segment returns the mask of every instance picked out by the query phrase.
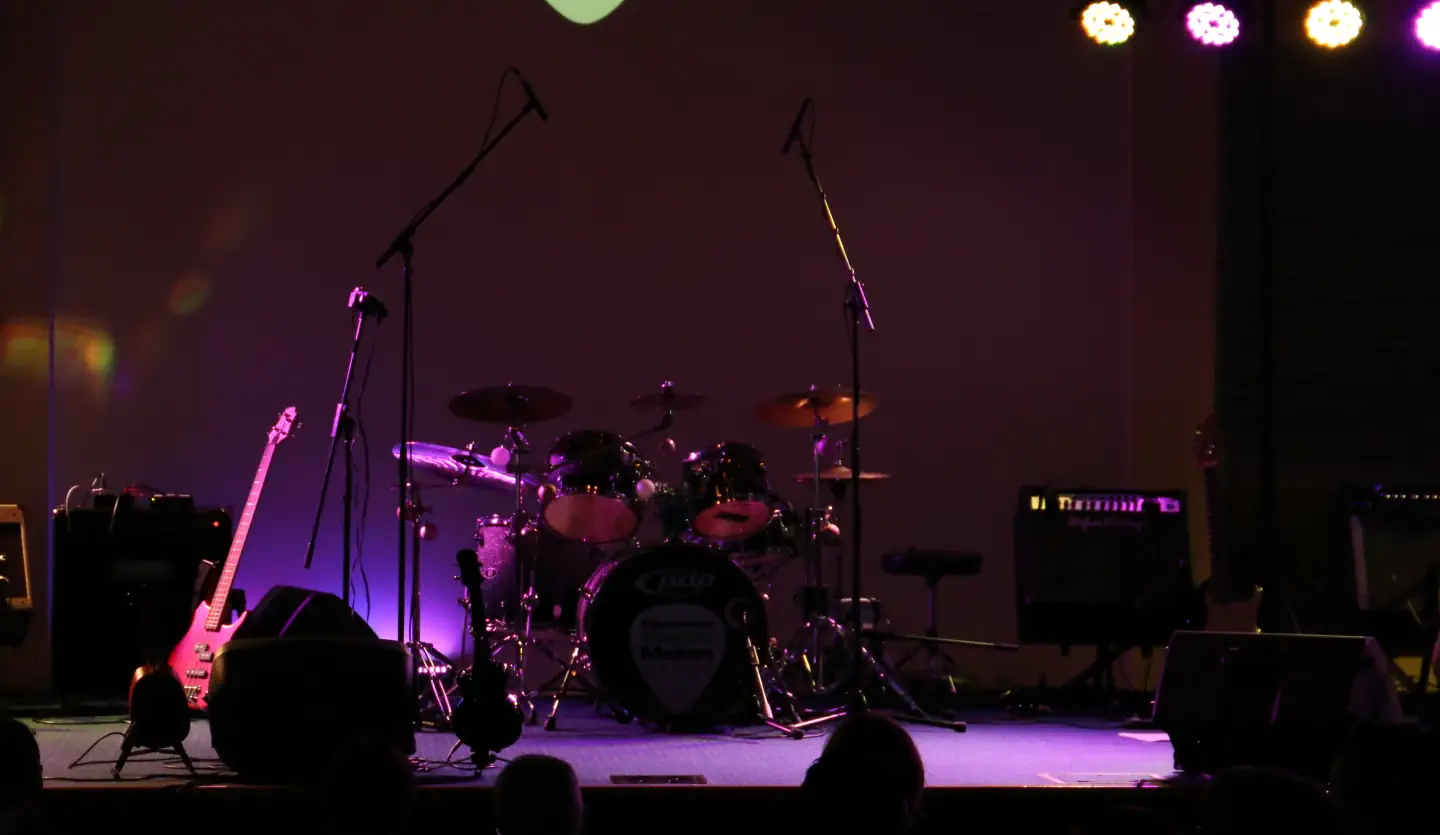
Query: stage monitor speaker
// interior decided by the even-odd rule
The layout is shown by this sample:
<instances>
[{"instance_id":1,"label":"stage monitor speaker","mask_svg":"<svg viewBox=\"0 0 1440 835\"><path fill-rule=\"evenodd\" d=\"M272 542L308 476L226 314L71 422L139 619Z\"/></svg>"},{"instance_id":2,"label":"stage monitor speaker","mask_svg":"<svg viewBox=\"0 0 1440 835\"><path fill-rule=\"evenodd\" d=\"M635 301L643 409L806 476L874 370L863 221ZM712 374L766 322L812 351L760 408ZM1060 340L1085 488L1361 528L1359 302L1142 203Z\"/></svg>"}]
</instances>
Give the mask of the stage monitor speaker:
<instances>
[{"instance_id":1,"label":"stage monitor speaker","mask_svg":"<svg viewBox=\"0 0 1440 835\"><path fill-rule=\"evenodd\" d=\"M275 637L230 640L215 657L208 703L212 744L223 763L239 774L250 779L287 784L311 784L341 744L357 739L384 740L408 755L415 753L414 724L417 717L409 653L401 643L361 637Z\"/></svg>"},{"instance_id":2,"label":"stage monitor speaker","mask_svg":"<svg viewBox=\"0 0 1440 835\"><path fill-rule=\"evenodd\" d=\"M376 634L363 619L338 597L332 594L291 586L277 586L270 589L247 615L245 620L233 633L231 640L286 637L295 638L365 638L376 640Z\"/></svg>"},{"instance_id":3,"label":"stage monitor speaker","mask_svg":"<svg viewBox=\"0 0 1440 835\"><path fill-rule=\"evenodd\" d=\"M1397 722L1402 718L1398 696L1379 643L1370 637L1176 631L1167 650L1154 704L1154 723L1170 736L1177 771L1213 774L1235 765L1277 765L1323 780L1348 734L1358 725Z\"/></svg>"}]
</instances>

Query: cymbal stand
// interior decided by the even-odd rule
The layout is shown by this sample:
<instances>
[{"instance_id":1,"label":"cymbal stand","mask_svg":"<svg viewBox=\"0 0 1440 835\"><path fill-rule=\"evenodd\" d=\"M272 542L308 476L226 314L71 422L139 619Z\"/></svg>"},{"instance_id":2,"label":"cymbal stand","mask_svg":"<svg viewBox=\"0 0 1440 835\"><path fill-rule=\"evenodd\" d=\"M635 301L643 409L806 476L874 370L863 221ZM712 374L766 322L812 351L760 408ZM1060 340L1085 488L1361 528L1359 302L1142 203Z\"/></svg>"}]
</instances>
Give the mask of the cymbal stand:
<instances>
[{"instance_id":1,"label":"cymbal stand","mask_svg":"<svg viewBox=\"0 0 1440 835\"><path fill-rule=\"evenodd\" d=\"M409 638L405 645L411 654L414 696L418 704L428 699L440 716L440 724L448 725L453 711L450 694L454 689L453 679L456 671L454 662L423 639L420 573L421 559L421 542L433 542L438 537L438 527L425 517L432 509L422 504L419 488L414 483L405 485L406 498L402 520L407 526L410 539L411 573L410 579ZM424 715L419 715L423 724Z\"/></svg>"}]
</instances>

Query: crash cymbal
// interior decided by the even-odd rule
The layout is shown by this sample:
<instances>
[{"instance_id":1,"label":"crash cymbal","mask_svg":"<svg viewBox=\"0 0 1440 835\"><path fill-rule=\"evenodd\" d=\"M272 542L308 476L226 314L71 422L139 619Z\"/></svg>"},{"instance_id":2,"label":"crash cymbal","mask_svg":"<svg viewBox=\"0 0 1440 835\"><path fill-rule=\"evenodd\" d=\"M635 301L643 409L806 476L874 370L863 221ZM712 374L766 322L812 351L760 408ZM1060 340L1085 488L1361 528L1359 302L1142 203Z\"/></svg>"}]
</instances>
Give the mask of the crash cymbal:
<instances>
[{"instance_id":1,"label":"crash cymbal","mask_svg":"<svg viewBox=\"0 0 1440 835\"><path fill-rule=\"evenodd\" d=\"M416 472L444 479L454 486L471 486L514 492L517 477L492 461L490 457L465 448L458 448L411 441L411 465ZM523 475L524 485L532 487L539 485L539 479L533 472ZM392 450L392 456L398 459L403 453L403 446L397 443Z\"/></svg>"},{"instance_id":2,"label":"crash cymbal","mask_svg":"<svg viewBox=\"0 0 1440 835\"><path fill-rule=\"evenodd\" d=\"M849 423L853 416L852 396L850 392L831 388L814 388L810 392L786 394L758 406L755 411L756 420L769 425L788 428L811 428L817 415L832 425ZM875 410L877 403L874 396L861 392L859 414L863 418Z\"/></svg>"},{"instance_id":3,"label":"crash cymbal","mask_svg":"<svg viewBox=\"0 0 1440 835\"><path fill-rule=\"evenodd\" d=\"M851 480L852 471L849 467L837 466L826 470L822 470L819 474L819 481L846 482ZM890 479L890 475L885 473L862 471L860 475L860 480L865 481ZM816 474L812 472L795 474L794 480L798 482L809 482L816 480Z\"/></svg>"},{"instance_id":4,"label":"crash cymbal","mask_svg":"<svg viewBox=\"0 0 1440 835\"><path fill-rule=\"evenodd\" d=\"M450 412L465 420L511 426L521 426L550 420L569 412L573 402L571 398L558 392L537 386L512 384L504 386L484 387L456 395L449 403Z\"/></svg>"},{"instance_id":5,"label":"crash cymbal","mask_svg":"<svg viewBox=\"0 0 1440 835\"><path fill-rule=\"evenodd\" d=\"M629 403L632 408L647 411L677 411L691 409L702 405L708 398L704 395L676 390L673 383L666 382L661 386L660 390L633 398Z\"/></svg>"}]
</instances>

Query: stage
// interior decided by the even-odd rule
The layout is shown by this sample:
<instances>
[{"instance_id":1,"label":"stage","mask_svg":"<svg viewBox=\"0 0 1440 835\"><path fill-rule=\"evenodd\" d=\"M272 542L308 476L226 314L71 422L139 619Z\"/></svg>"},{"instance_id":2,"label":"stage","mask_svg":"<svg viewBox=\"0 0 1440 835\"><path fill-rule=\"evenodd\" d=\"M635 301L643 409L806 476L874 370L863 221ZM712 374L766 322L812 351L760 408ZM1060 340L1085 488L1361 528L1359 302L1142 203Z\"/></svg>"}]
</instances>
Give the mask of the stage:
<instances>
[{"instance_id":1,"label":"stage","mask_svg":"<svg viewBox=\"0 0 1440 835\"><path fill-rule=\"evenodd\" d=\"M665 830L683 824L688 831L718 831L735 826L783 829L805 814L795 790L825 742L822 733L797 742L753 727L716 735L662 735L636 725L621 725L578 702L564 706L556 732L529 726L520 742L502 753L507 758L529 753L551 754L571 763L585 788L592 829L623 825L628 832ZM1105 802L1160 803L1187 818L1194 792L1157 785L1171 774L1171 747L1162 733L1128 729L1116 722L1084 717L1014 720L999 712L967 716L968 733L912 725L911 732L924 758L927 777L927 813L932 821L981 818L1042 824L1073 820L1086 809ZM33 721L44 762L50 810L75 825L91 810L99 815L138 803L150 814L170 814L157 799L184 796L181 805L230 806L224 816L233 831L245 831L244 821L284 807L301 816L309 812L292 791L229 782L210 745L207 723L196 720L186 745L201 775L192 779L173 759L147 755L128 765L120 780L110 779L110 764L118 753L123 722L71 718ZM425 732L417 735L419 817L441 819L467 806L483 811L496 770L480 771L445 762L455 738L447 733ZM106 733L118 734L99 742L78 767L69 765ZM175 792L141 791L169 786Z\"/></svg>"}]
</instances>

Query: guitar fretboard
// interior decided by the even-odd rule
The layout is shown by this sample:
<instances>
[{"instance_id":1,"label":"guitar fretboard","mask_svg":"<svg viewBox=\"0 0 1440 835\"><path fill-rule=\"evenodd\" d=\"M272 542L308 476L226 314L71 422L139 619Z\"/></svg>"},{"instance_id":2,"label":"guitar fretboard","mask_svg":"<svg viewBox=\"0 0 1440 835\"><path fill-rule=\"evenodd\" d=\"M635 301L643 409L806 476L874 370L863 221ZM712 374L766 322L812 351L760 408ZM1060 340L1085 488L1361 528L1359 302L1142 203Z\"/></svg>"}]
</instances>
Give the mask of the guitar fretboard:
<instances>
[{"instance_id":1,"label":"guitar fretboard","mask_svg":"<svg viewBox=\"0 0 1440 835\"><path fill-rule=\"evenodd\" d=\"M221 575L211 599L211 606L205 625L206 631L218 631L224 618L228 597L236 574L253 518L277 444L272 441L267 443L240 517Z\"/></svg>"}]
</instances>

